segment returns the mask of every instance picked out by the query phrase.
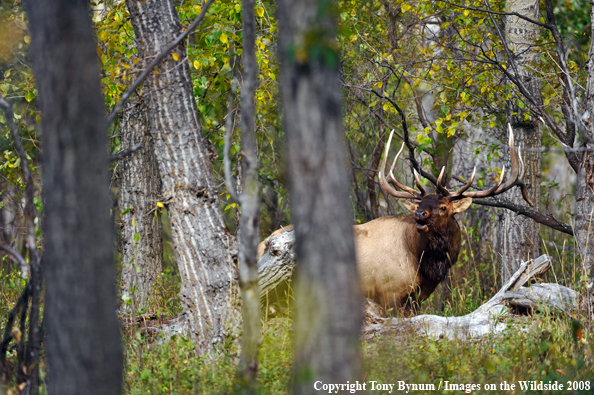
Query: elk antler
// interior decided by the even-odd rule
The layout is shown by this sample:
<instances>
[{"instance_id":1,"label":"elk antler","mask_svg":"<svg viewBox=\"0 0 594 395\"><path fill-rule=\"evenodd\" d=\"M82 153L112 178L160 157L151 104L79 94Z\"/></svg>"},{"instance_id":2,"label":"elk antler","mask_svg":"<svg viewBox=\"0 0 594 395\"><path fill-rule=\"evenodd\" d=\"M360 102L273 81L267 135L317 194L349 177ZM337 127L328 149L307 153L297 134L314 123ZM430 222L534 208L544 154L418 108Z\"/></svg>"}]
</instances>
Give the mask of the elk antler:
<instances>
[{"instance_id":1,"label":"elk antler","mask_svg":"<svg viewBox=\"0 0 594 395\"><path fill-rule=\"evenodd\" d=\"M450 201L460 199L467 197L476 198L490 197L498 195L517 185L520 186L524 200L531 206L534 206L529 198L524 180L525 168L521 155L521 150L518 148L516 157L516 149L514 145L514 139L513 130L510 124L508 124L509 134L509 141L511 168L511 175L505 184L501 185L505 176L505 166L503 167L499 182L489 189L481 191L466 192L474 180L476 169L475 167L469 182L457 191L452 193L439 186L443 171L438 180L437 187L443 195L442 189L449 193L446 195Z\"/></svg>"},{"instance_id":2,"label":"elk antler","mask_svg":"<svg viewBox=\"0 0 594 395\"><path fill-rule=\"evenodd\" d=\"M418 176L415 170L414 174L417 185L421 191L419 192L401 183L394 177L393 172L397 161L404 147L404 142L393 162L390 171L390 181L395 184L395 186L403 190L404 192L397 190L388 183L385 177L385 169L389 152L389 149L394 132L392 129L387 143L382 160L378 176L379 178L380 185L385 192L395 197L401 198L421 200L426 194L425 190L421 186Z\"/></svg>"}]
</instances>

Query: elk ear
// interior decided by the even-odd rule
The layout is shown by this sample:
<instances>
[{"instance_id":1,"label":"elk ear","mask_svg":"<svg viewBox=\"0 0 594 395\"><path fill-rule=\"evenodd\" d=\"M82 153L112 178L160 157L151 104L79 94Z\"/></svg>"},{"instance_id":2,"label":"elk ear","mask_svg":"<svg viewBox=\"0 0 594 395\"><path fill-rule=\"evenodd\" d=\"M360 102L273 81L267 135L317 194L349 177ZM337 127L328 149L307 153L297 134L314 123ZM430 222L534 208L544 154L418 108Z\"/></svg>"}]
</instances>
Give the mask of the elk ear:
<instances>
[{"instance_id":1,"label":"elk ear","mask_svg":"<svg viewBox=\"0 0 594 395\"><path fill-rule=\"evenodd\" d=\"M458 213L467 210L472 203L472 198L468 197L452 203L453 209L453 213Z\"/></svg>"},{"instance_id":2,"label":"elk ear","mask_svg":"<svg viewBox=\"0 0 594 395\"><path fill-rule=\"evenodd\" d=\"M406 200L401 200L401 202L400 203L410 212L414 214L418 208L418 203L413 202Z\"/></svg>"}]
</instances>

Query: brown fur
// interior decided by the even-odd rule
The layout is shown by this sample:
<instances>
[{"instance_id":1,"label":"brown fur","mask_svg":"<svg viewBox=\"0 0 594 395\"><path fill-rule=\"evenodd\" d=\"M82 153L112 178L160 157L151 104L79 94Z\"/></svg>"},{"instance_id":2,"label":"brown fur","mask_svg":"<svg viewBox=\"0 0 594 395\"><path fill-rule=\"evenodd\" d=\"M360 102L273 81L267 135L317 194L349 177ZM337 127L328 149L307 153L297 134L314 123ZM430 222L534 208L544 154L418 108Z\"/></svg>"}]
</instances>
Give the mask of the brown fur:
<instances>
[{"instance_id":1,"label":"brown fur","mask_svg":"<svg viewBox=\"0 0 594 395\"><path fill-rule=\"evenodd\" d=\"M353 227L359 276L364 295L376 301L384 308L403 306L408 299L419 300L427 299L446 276L449 269L457 260L461 244L461 231L453 215L467 209L473 200L465 199L451 203L439 195L427 195L418 203L406 202L405 207L414 214L403 216L386 216ZM258 259L263 255L265 248L265 241L258 247ZM286 227L273 233L273 236L290 228Z\"/></svg>"}]
</instances>

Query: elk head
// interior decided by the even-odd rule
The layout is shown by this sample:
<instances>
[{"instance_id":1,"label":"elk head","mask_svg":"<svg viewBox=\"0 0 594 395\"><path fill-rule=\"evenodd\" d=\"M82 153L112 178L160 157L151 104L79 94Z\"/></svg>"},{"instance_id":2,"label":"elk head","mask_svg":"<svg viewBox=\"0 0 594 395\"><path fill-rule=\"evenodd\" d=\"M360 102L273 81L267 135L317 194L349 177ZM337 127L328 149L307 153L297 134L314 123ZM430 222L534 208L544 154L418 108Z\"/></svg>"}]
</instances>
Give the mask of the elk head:
<instances>
[{"instance_id":1,"label":"elk head","mask_svg":"<svg viewBox=\"0 0 594 395\"><path fill-rule=\"evenodd\" d=\"M409 199L402 202L406 209L412 213L417 224L417 230L422 233L446 228L449 220L456 213L463 212L470 206L473 198L479 198L495 196L504 192L517 185L521 188L524 199L532 206L532 203L528 197L523 179L525 169L520 150L515 148L512 128L509 124L509 142L511 162L511 177L503 184L506 175L504 166L497 183L489 189L476 191L467 191L473 182L476 172L476 167L467 183L456 191L450 191L445 187L444 179L445 167L443 167L437 180L435 194L427 194L420 182L418 172L413 168L414 179L419 190L417 191L399 182L393 174L397 161L404 147L404 143L395 158L389 172L390 181L394 187L387 182L385 175L385 170L388 153L394 131L390 135L385 150L379 173L380 185L385 192L395 197Z\"/></svg>"}]
</instances>

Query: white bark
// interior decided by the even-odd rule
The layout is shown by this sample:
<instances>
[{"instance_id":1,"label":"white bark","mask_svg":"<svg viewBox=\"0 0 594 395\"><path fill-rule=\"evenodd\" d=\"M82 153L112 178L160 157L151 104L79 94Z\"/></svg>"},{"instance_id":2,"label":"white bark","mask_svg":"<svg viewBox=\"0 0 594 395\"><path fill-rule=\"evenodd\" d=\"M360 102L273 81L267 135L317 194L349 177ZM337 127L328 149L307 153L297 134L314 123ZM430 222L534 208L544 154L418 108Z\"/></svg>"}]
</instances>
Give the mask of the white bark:
<instances>
[{"instance_id":1,"label":"white bark","mask_svg":"<svg viewBox=\"0 0 594 395\"><path fill-rule=\"evenodd\" d=\"M295 267L295 255L294 251L295 233L293 228L284 232L270 236L264 242L266 246L265 252L258 262L258 270L260 297L261 301L266 299L267 296L280 284L286 281L290 281Z\"/></svg>"},{"instance_id":2,"label":"white bark","mask_svg":"<svg viewBox=\"0 0 594 395\"><path fill-rule=\"evenodd\" d=\"M181 43L173 52L179 56L178 62L168 55L156 68L158 72L150 76L145 83L150 109L150 129L162 183L163 201L167 206L171 221L173 243L181 278L180 297L188 317L193 339L199 354L209 354L230 337L236 338L239 325L237 270L237 248L235 238L226 232L206 145L199 120L190 77L186 48ZM128 0L127 4L137 39L140 44L140 56L152 58L180 34L181 26L173 1L146 0Z\"/></svg>"},{"instance_id":3,"label":"white bark","mask_svg":"<svg viewBox=\"0 0 594 395\"><path fill-rule=\"evenodd\" d=\"M517 270L521 262L528 259L534 259L539 253L540 238L539 233L539 225L531 219L504 209L499 218L498 250L501 254L501 278L504 283ZM539 27L515 16L506 16L505 39L513 61L510 70L535 98L540 98L540 83L538 79L530 70L530 65L538 54L534 49L535 42L539 34ZM522 154L526 167L525 181L529 196L534 204L534 209L538 210L540 199L541 157L540 149L541 145L541 133L538 120L534 119L525 120L524 115L525 111L512 101L507 108L509 122L514 130L517 146L527 149ZM506 12L515 12L535 20L538 20L539 0L506 0ZM517 204L526 205L519 190L515 188L505 194L505 198ZM509 159L505 165L509 170ZM523 99L527 106L527 100Z\"/></svg>"},{"instance_id":4,"label":"white bark","mask_svg":"<svg viewBox=\"0 0 594 395\"><path fill-rule=\"evenodd\" d=\"M140 143L144 146L140 151L127 156L120 163L120 192L119 207L122 214L120 219L122 259L122 294L131 297L136 309L148 309L150 298L163 265L163 249L161 216L156 204L160 196L161 182L151 136L146 133L149 126L148 117L148 107L141 92L137 99L128 103L126 111L122 112L121 126L122 148L126 149ZM131 306L125 303L121 306L123 311L129 311Z\"/></svg>"}]
</instances>

